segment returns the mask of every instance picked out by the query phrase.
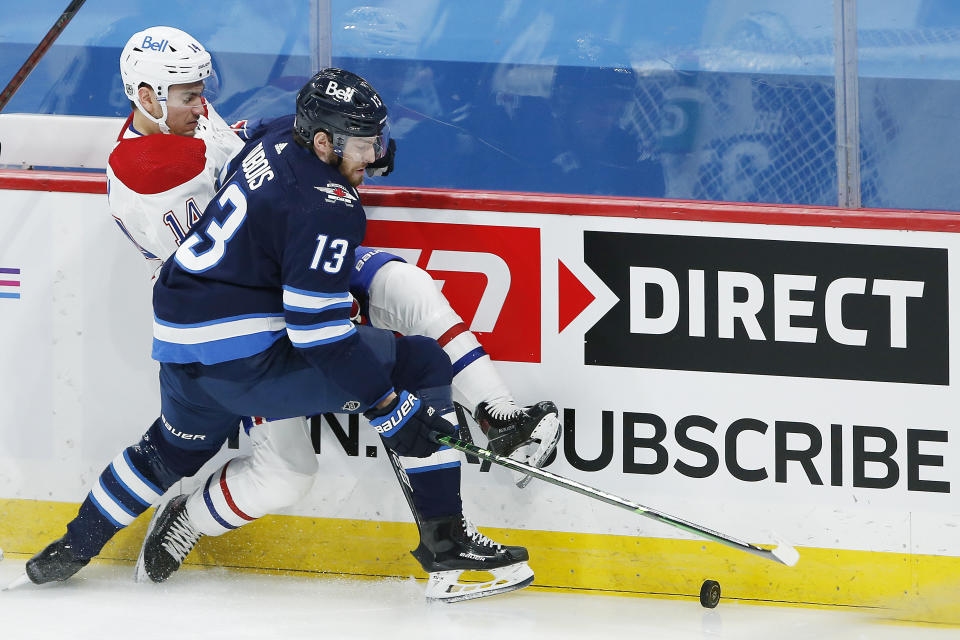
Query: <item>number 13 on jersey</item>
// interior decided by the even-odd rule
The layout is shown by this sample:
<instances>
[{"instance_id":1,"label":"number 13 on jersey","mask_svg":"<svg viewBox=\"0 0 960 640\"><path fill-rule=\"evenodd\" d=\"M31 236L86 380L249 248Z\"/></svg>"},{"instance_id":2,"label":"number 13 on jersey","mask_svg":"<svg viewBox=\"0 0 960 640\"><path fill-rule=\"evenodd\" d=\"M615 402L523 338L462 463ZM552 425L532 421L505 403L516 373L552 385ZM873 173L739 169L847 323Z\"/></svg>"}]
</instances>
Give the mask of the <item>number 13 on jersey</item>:
<instances>
[{"instance_id":1,"label":"number 13 on jersey","mask_svg":"<svg viewBox=\"0 0 960 640\"><path fill-rule=\"evenodd\" d=\"M203 272L217 265L224 256L227 245L245 220L247 211L247 200L246 195L237 183L231 183L218 198L217 202L221 210L230 210L221 223L213 218L204 229L193 232L185 239L174 255L176 260L185 270L194 273ZM211 245L203 251L197 252L194 247L208 240Z\"/></svg>"},{"instance_id":2,"label":"number 13 on jersey","mask_svg":"<svg viewBox=\"0 0 960 640\"><path fill-rule=\"evenodd\" d=\"M329 259L322 263L322 267L323 271L333 274L339 272L343 265L343 260L349 246L348 242L338 237L329 243L329 250L332 255ZM314 270L321 266L321 261L327 248L328 236L320 233L317 238L317 247L315 251L309 269Z\"/></svg>"}]
</instances>

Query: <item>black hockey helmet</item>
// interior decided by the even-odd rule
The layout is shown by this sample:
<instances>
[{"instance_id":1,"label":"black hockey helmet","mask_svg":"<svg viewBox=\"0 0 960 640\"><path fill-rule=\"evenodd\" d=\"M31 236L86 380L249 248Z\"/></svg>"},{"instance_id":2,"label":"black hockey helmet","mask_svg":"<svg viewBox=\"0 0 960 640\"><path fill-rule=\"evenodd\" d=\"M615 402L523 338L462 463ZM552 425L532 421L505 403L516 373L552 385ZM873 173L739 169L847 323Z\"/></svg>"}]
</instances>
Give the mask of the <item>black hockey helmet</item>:
<instances>
[{"instance_id":1,"label":"black hockey helmet","mask_svg":"<svg viewBox=\"0 0 960 640\"><path fill-rule=\"evenodd\" d=\"M389 129L387 121L387 109L380 97L370 84L354 73L336 68L326 68L315 74L299 92L296 101L296 115L294 123L294 133L305 146L311 146L316 132L325 131L331 136L335 153L342 158L350 138L372 138L376 159L381 158L386 152L389 140Z\"/></svg>"}]
</instances>

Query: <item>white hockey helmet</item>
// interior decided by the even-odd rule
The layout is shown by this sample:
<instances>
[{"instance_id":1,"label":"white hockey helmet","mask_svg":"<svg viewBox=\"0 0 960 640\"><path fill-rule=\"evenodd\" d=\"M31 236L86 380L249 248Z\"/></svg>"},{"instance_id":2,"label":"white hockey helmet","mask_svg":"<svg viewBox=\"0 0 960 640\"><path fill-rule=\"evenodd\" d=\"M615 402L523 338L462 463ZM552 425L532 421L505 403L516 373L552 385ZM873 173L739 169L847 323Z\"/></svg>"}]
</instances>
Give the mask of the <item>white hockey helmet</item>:
<instances>
[{"instance_id":1,"label":"white hockey helmet","mask_svg":"<svg viewBox=\"0 0 960 640\"><path fill-rule=\"evenodd\" d=\"M205 93L210 80L215 80L211 56L198 41L182 30L165 26L154 26L134 34L123 48L120 59L120 70L125 94L146 117L158 124L163 133L170 133L166 123L167 115L167 101L170 85L193 83L199 81L205 81ZM163 113L159 119L152 116L143 108L138 97L138 88L144 83L155 92Z\"/></svg>"}]
</instances>

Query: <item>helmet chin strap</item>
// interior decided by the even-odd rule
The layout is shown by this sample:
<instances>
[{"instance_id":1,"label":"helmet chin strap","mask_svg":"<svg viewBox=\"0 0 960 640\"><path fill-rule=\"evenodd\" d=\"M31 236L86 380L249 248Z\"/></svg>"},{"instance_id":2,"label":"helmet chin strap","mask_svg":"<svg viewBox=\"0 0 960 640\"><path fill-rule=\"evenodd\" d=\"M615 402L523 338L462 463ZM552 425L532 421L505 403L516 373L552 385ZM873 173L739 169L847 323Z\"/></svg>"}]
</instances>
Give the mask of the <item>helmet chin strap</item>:
<instances>
[{"instance_id":1,"label":"helmet chin strap","mask_svg":"<svg viewBox=\"0 0 960 640\"><path fill-rule=\"evenodd\" d=\"M169 134L172 132L166 122L168 114L167 112L166 99L159 99L156 101L160 104L161 110L161 116L159 119L153 116L144 108L139 99L134 102L139 111L148 119L158 125L160 131L164 134Z\"/></svg>"}]
</instances>

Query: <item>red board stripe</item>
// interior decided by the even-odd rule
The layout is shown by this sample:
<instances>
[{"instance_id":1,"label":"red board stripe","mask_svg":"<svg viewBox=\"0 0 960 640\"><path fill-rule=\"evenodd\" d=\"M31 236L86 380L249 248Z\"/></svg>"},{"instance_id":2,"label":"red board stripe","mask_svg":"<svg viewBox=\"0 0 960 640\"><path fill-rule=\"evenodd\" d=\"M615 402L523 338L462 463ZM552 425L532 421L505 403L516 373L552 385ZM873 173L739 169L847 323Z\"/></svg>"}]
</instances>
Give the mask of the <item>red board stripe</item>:
<instances>
[{"instance_id":1,"label":"red board stripe","mask_svg":"<svg viewBox=\"0 0 960 640\"><path fill-rule=\"evenodd\" d=\"M646 199L618 197L570 195L390 187L362 187L364 206L384 206L441 209L660 219L737 223L849 228L960 232L960 212L865 209L850 210L831 207ZM62 171L11 170L0 170L0 189L104 194L106 190L106 174Z\"/></svg>"},{"instance_id":2,"label":"red board stripe","mask_svg":"<svg viewBox=\"0 0 960 640\"><path fill-rule=\"evenodd\" d=\"M85 173L65 171L0 170L0 189L102 194L106 194L106 178L105 173Z\"/></svg>"}]
</instances>

